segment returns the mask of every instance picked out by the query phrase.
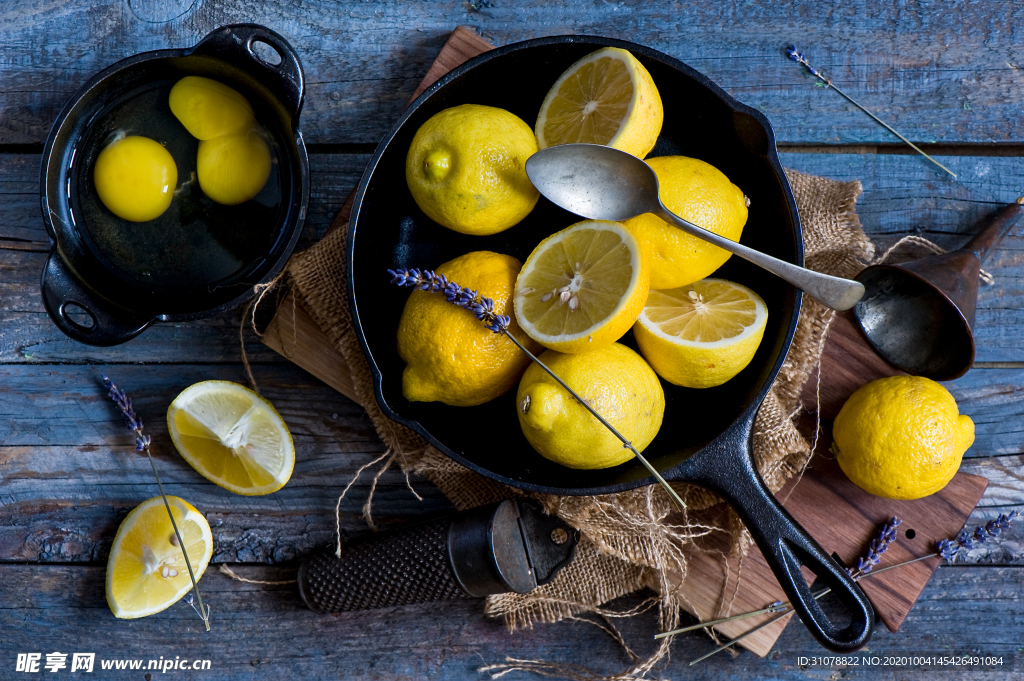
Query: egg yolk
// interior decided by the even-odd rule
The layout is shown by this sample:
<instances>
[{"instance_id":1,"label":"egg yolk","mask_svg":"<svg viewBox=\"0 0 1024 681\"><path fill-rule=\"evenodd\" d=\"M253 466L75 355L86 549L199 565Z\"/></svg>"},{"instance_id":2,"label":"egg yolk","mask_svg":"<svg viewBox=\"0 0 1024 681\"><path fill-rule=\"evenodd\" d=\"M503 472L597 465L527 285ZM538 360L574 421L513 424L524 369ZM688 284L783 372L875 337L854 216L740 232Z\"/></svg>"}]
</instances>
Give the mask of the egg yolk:
<instances>
[{"instance_id":1,"label":"egg yolk","mask_svg":"<svg viewBox=\"0 0 1024 681\"><path fill-rule=\"evenodd\" d=\"M207 140L223 135L238 133L250 127L254 121L254 114L251 106L244 96L235 90L217 81L197 76L188 76L179 80L172 88L169 95L169 106L175 116L193 136L200 140Z\"/></svg>"},{"instance_id":2,"label":"egg yolk","mask_svg":"<svg viewBox=\"0 0 1024 681\"><path fill-rule=\"evenodd\" d=\"M224 205L234 205L242 203L256 196L267 182L270 174L272 161L269 147L257 130L251 129L244 133L223 136L199 142L197 161L197 175L201 189L211 200Z\"/></svg>"},{"instance_id":3,"label":"egg yolk","mask_svg":"<svg viewBox=\"0 0 1024 681\"><path fill-rule=\"evenodd\" d=\"M128 221L141 222L152 220L164 213L171 203L177 180L177 169L173 157L163 146L150 138L139 136L127 136L113 142L103 149L97 157L94 169L94 185L101 201L112 213Z\"/></svg>"}]
</instances>

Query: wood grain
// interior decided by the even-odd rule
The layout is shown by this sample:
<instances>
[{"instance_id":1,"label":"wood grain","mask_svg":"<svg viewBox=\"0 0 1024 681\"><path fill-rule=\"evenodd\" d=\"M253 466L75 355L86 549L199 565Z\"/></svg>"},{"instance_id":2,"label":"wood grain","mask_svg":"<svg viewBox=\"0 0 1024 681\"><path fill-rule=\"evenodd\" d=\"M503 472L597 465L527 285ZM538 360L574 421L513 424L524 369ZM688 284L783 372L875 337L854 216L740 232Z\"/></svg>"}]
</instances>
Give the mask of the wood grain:
<instances>
[{"instance_id":1,"label":"wood grain","mask_svg":"<svg viewBox=\"0 0 1024 681\"><path fill-rule=\"evenodd\" d=\"M499 622L480 618L481 601L469 600L319 616L303 608L293 585L265 586L239 583L209 569L200 584L212 612L212 631L206 634L194 612L182 602L150 618L115 621L104 602L103 566L16 565L2 567L5 588L0 591L0 663L13 670L15 652L90 651L97 653L96 679L142 678L145 672L101 674L98 659L210 658L211 671L177 675L187 679L385 679L395 681L430 679L445 681L487 678L476 670L509 657L559 663L605 676L623 672L631 663L621 648L597 627L582 621L541 624L509 634ZM941 679L951 681L1008 681L1019 679L1019 669L1011 665L1020 645L1018 625L1024 590L1024 570L1009 568L941 568L899 634L878 630L864 656L1003 655L1004 668L982 672L973 667L943 669ZM883 681L934 678L935 672L887 667L841 670L800 665L798 657L821 655L821 650L803 627L788 626L769 657L717 655L691 668L686 663L714 649L715 643L698 631L676 638L671 659L657 676L672 679L776 679L780 681L850 678ZM653 616L614 619L626 642L644 657L655 649ZM290 569L235 565L236 572L253 579L278 580L291 578ZM609 607L620 611L640 604L640 597L614 601ZM520 672L506 678L530 679Z\"/></svg>"},{"instance_id":2,"label":"wood grain","mask_svg":"<svg viewBox=\"0 0 1024 681\"><path fill-rule=\"evenodd\" d=\"M66 99L94 73L122 58L146 50L189 47L218 25L248 21L264 24L281 33L298 51L305 69L307 94L301 125L309 143L375 144L395 119L454 26L466 23L496 46L534 37L564 34L599 35L628 39L658 49L699 69L735 97L769 115L780 142L801 144L894 143L898 140L835 93L815 86L814 79L785 57L784 48L795 41L837 84L911 139L920 142L1020 142L1024 128L1020 108L1024 95L1024 47L1012 28L1024 20L1024 6L1001 3L963 3L938 9L929 3L872 4L862 0L840 6L809 0L781 4L767 0L738 3L571 3L552 6L543 0L478 4L457 0L411 3L394 0L362 2L320 0L299 5L291 0L195 2L185 14L164 22L140 20L124 0L27 0L0 12L0 33L8 38L0 71L5 93L0 109L0 144L41 144Z\"/></svg>"}]
</instances>

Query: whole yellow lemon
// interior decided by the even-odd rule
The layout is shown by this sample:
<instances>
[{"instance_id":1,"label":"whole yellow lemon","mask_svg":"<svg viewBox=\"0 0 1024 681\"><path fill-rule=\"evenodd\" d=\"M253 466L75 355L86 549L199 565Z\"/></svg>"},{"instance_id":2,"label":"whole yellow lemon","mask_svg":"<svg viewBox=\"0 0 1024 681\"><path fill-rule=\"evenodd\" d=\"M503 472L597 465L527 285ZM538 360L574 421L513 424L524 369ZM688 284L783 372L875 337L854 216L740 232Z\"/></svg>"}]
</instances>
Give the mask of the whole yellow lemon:
<instances>
[{"instance_id":1,"label":"whole yellow lemon","mask_svg":"<svg viewBox=\"0 0 1024 681\"><path fill-rule=\"evenodd\" d=\"M943 386L927 378L911 376L895 376L875 380L861 387L846 401L834 423L833 432L837 462L850 480L866 491L879 496L895 499L916 499L935 493L944 487L958 470L963 454L974 442L974 425L969 416L959 414L955 400Z\"/></svg>"},{"instance_id":2,"label":"whole yellow lemon","mask_svg":"<svg viewBox=\"0 0 1024 681\"><path fill-rule=\"evenodd\" d=\"M406 177L409 190L420 209L435 222L455 231L473 235L486 235L500 232L520 222L533 208L540 195L525 173L525 161L538 150L535 134L524 121L506 110L488 106L467 104L443 110L430 118L418 129L409 148L406 164Z\"/></svg>"},{"instance_id":3,"label":"whole yellow lemon","mask_svg":"<svg viewBox=\"0 0 1024 681\"><path fill-rule=\"evenodd\" d=\"M636 352L618 342L582 354L565 354L549 349L538 358L564 381L641 452L653 440L661 426L665 404L664 392L655 372ZM614 435L539 366L534 364L527 368L519 385L516 402L519 421L525 437L537 452L546 458L570 468L581 469L605 468L621 464L634 456Z\"/></svg>"},{"instance_id":4,"label":"whole yellow lemon","mask_svg":"<svg viewBox=\"0 0 1024 681\"><path fill-rule=\"evenodd\" d=\"M398 328L398 352L407 365L403 373L403 395L411 401L437 401L456 406L474 406L490 401L512 388L530 361L505 334L492 332L470 312L447 302L443 294L416 290L409 296L403 311ZM513 289L521 264L514 257L486 251L477 251L461 256L442 265L435 270L460 286L474 290L493 300L495 313L511 316ZM532 352L538 352L540 347L523 332L512 317L509 331Z\"/></svg>"},{"instance_id":5,"label":"whole yellow lemon","mask_svg":"<svg viewBox=\"0 0 1024 681\"><path fill-rule=\"evenodd\" d=\"M734 241L739 241L748 215L747 201L743 192L715 167L701 160L680 156L648 158L648 163L658 176L660 199L670 211L699 226ZM624 221L624 225L641 243L650 261L651 289L659 290L678 288L706 278L726 262L731 254L720 248L688 234L649 212Z\"/></svg>"}]
</instances>

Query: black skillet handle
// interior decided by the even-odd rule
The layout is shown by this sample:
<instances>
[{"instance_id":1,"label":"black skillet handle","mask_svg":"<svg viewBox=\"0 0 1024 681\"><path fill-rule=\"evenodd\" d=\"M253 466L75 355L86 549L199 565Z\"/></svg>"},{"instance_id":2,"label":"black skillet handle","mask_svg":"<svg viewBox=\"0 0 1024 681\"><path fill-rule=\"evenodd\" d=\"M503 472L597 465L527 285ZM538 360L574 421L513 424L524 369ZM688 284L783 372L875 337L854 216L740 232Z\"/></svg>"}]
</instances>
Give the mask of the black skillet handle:
<instances>
[{"instance_id":1,"label":"black skillet handle","mask_svg":"<svg viewBox=\"0 0 1024 681\"><path fill-rule=\"evenodd\" d=\"M249 73L259 74L259 81L267 86L291 116L292 129L296 129L304 98L304 74L298 54L282 36L266 27L256 24L236 24L221 27L207 35L193 50L193 54L203 54L217 57ZM261 58L254 49L254 43L265 43L277 52L281 59L280 63L273 64Z\"/></svg>"},{"instance_id":2,"label":"black skillet handle","mask_svg":"<svg viewBox=\"0 0 1024 681\"><path fill-rule=\"evenodd\" d=\"M837 653L851 652L864 646L870 638L874 619L872 606L863 592L850 577L787 512L765 485L754 465L751 453L753 413L743 425L735 428L700 456L701 465L686 472L687 478L717 492L736 509L806 627L823 646ZM800 570L802 565L810 569L826 587L831 588L849 612L852 620L846 628L839 628L830 621L814 597Z\"/></svg>"},{"instance_id":3,"label":"black skillet handle","mask_svg":"<svg viewBox=\"0 0 1024 681\"><path fill-rule=\"evenodd\" d=\"M153 318L142 319L132 315L114 312L108 309L108 304L101 301L92 293L81 285L67 270L55 248L51 253L43 270L41 285L44 304L52 320L67 336L81 343L96 346L113 346L132 339L152 324ZM81 320L76 321L69 312L76 307L84 311L92 323L88 325Z\"/></svg>"}]
</instances>

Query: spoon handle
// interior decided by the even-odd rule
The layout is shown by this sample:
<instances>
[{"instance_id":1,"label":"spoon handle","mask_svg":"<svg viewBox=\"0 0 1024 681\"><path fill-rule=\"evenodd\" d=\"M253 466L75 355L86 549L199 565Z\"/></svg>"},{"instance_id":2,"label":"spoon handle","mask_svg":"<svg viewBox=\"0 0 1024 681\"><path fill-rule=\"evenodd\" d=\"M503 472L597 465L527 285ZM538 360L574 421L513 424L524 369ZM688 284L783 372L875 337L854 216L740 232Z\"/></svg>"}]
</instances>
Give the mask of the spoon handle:
<instances>
[{"instance_id":1,"label":"spoon handle","mask_svg":"<svg viewBox=\"0 0 1024 681\"><path fill-rule=\"evenodd\" d=\"M844 311L852 308L864 295L865 287L859 282L821 273L783 261L720 236L683 219L661 206L659 216L678 227L685 232L730 252L763 268L803 291L822 304L837 311Z\"/></svg>"}]
</instances>

